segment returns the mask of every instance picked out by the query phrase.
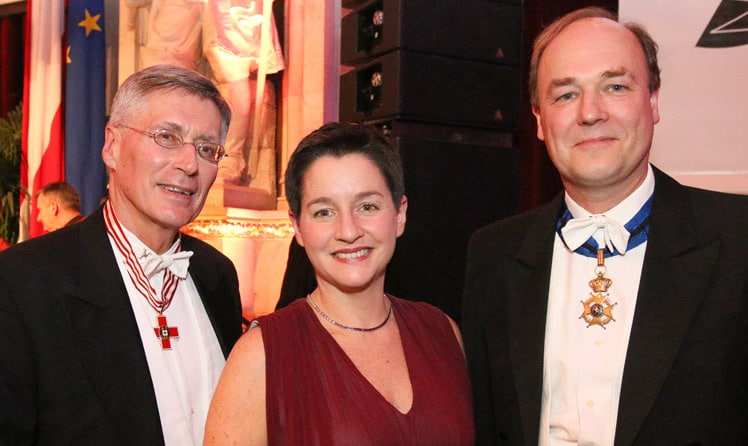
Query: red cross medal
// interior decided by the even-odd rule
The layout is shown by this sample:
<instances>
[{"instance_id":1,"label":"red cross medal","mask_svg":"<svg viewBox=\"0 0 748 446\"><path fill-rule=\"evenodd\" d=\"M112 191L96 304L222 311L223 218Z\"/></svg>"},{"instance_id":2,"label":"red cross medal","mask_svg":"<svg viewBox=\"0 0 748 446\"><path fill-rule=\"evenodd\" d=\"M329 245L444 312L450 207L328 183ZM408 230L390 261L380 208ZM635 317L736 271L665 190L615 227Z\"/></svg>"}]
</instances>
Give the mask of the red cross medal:
<instances>
[{"instance_id":1,"label":"red cross medal","mask_svg":"<svg viewBox=\"0 0 748 446\"><path fill-rule=\"evenodd\" d=\"M169 327L165 316L159 315L157 318L158 323L158 327L154 328L154 331L157 337L161 340L163 350L171 349L171 344L170 337L179 337L178 328L176 327Z\"/></svg>"}]
</instances>

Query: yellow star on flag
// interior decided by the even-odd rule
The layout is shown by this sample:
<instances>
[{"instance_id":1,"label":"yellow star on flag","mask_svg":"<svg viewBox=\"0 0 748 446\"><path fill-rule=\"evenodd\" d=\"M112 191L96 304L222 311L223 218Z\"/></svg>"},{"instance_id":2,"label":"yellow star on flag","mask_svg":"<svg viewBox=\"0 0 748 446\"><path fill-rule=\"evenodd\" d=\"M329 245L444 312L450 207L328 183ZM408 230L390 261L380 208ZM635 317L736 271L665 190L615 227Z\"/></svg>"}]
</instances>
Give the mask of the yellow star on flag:
<instances>
[{"instance_id":1,"label":"yellow star on flag","mask_svg":"<svg viewBox=\"0 0 748 446\"><path fill-rule=\"evenodd\" d=\"M86 29L86 37L88 37L92 30L102 31L101 27L97 23L102 14L98 14L92 17L90 13L87 8L85 10L85 19L77 24Z\"/></svg>"}]
</instances>

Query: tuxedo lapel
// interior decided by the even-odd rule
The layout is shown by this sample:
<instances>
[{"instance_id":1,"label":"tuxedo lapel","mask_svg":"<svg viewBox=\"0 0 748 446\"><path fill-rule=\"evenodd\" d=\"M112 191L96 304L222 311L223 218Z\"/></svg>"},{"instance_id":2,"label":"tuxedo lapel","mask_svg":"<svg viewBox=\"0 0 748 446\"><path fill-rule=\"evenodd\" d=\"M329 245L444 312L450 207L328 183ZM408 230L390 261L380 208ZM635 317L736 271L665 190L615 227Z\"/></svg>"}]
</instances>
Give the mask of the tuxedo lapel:
<instances>
[{"instance_id":1,"label":"tuxedo lapel","mask_svg":"<svg viewBox=\"0 0 748 446\"><path fill-rule=\"evenodd\" d=\"M69 263L68 268L75 268L72 264L78 265L78 287L65 292L64 304L79 355L105 414L124 444L163 444L163 435L153 385L135 316L113 251L106 232L101 208L78 225L78 245L70 255L81 255ZM233 302L238 294L235 270L227 271L218 254L192 237L183 236L183 249L195 252L190 261L190 271L225 356L241 333L239 302ZM233 282L226 277L233 274Z\"/></svg>"},{"instance_id":2,"label":"tuxedo lapel","mask_svg":"<svg viewBox=\"0 0 748 446\"><path fill-rule=\"evenodd\" d=\"M538 210L536 216L523 233L524 238L515 256L515 269L500 272L509 278L507 283L508 335L510 339L510 356L524 434L525 444L537 444L540 421L540 414L542 398L544 343L548 296L555 231L555 224L559 214L563 195L559 195L556 199Z\"/></svg>"},{"instance_id":3,"label":"tuxedo lapel","mask_svg":"<svg viewBox=\"0 0 748 446\"><path fill-rule=\"evenodd\" d=\"M656 170L656 185L650 224L650 230L624 372L615 442L618 445L630 445L648 414L671 368L679 346L687 331L702 299L719 253L719 243L715 235L701 233L691 224L693 217L687 201L683 197L683 188L670 178Z\"/></svg>"},{"instance_id":4,"label":"tuxedo lapel","mask_svg":"<svg viewBox=\"0 0 748 446\"><path fill-rule=\"evenodd\" d=\"M66 298L64 303L80 358L109 420L122 438L142 444L158 444L163 442L160 423L152 382L137 326L122 278L104 228L103 218L100 210L79 225L79 286Z\"/></svg>"}]
</instances>

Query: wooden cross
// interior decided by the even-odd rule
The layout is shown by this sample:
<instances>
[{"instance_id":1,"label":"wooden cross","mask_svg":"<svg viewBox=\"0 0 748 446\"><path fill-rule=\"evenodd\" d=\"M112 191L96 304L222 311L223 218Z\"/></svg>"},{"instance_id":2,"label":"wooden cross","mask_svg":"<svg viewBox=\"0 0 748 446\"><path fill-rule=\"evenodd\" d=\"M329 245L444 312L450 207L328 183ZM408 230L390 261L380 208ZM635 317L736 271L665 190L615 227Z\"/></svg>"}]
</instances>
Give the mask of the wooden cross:
<instances>
[{"instance_id":1,"label":"wooden cross","mask_svg":"<svg viewBox=\"0 0 748 446\"><path fill-rule=\"evenodd\" d=\"M155 334L161 341L163 349L171 349L171 344L170 337L179 337L178 328L176 327L169 327L165 316L159 315L157 318L158 323L158 327L154 328Z\"/></svg>"}]
</instances>

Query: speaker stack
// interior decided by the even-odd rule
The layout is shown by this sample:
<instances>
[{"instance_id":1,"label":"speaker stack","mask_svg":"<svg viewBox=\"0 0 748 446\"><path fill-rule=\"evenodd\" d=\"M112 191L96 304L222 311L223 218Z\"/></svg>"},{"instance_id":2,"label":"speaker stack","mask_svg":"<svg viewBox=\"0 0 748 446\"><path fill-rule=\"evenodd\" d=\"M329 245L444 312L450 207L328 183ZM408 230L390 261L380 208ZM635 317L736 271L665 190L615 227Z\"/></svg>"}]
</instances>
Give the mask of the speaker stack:
<instances>
[{"instance_id":1,"label":"speaker stack","mask_svg":"<svg viewBox=\"0 0 748 446\"><path fill-rule=\"evenodd\" d=\"M519 201L518 178L519 155L515 139L519 123L521 12L520 0L342 0L343 10L350 10L342 17L341 38L340 120L376 124L394 139L403 162L408 200L408 224L428 234L429 244L422 249L422 260L434 273L421 289L424 295L416 298L434 303L459 321L467 242L473 230L494 220L516 213Z\"/></svg>"}]
</instances>

